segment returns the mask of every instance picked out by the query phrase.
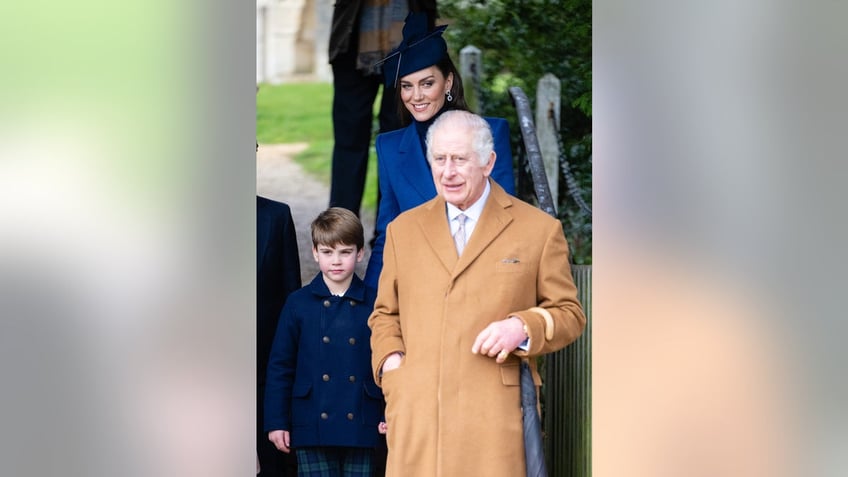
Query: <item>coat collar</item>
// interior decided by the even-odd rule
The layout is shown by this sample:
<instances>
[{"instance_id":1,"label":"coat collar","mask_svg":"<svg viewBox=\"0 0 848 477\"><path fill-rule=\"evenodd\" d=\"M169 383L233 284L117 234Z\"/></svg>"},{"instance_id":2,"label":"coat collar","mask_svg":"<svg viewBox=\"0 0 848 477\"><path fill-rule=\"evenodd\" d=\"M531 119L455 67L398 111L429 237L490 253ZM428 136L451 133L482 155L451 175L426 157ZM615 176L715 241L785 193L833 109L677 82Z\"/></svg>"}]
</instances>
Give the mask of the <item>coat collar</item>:
<instances>
[{"instance_id":1,"label":"coat collar","mask_svg":"<svg viewBox=\"0 0 848 477\"><path fill-rule=\"evenodd\" d=\"M454 278L467 268L495 239L514 220L510 210L514 199L505 192L496 182L489 178L491 192L473 233L461 257L457 257L446 214L446 202L440 195L422 206L427 211L420 220L420 224L426 239L436 253L444 267L451 272Z\"/></svg>"},{"instance_id":2,"label":"coat collar","mask_svg":"<svg viewBox=\"0 0 848 477\"><path fill-rule=\"evenodd\" d=\"M354 272L350 286L342 298L364 303L366 294L366 285ZM322 273L319 272L307 286L310 292L315 296L319 298L325 298L333 296L323 279Z\"/></svg>"},{"instance_id":3,"label":"coat collar","mask_svg":"<svg viewBox=\"0 0 848 477\"><path fill-rule=\"evenodd\" d=\"M265 212L269 208L266 201L269 200L257 195L257 269L261 269L262 263L266 256L266 252L270 243L271 230L273 223L269 217L269 213Z\"/></svg>"}]
</instances>

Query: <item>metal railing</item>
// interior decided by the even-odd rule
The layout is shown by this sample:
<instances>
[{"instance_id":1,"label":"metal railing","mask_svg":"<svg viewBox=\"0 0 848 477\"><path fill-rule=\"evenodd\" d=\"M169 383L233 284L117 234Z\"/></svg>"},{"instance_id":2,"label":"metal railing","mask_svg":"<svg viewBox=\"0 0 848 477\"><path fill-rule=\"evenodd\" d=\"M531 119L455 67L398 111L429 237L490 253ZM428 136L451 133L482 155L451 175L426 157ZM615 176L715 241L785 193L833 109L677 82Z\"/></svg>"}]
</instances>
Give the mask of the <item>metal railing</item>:
<instances>
[{"instance_id":1,"label":"metal railing","mask_svg":"<svg viewBox=\"0 0 848 477\"><path fill-rule=\"evenodd\" d=\"M548 471L551 477L589 477L591 473L591 334L591 265L572 265L572 273L587 320L586 328L580 338L562 350L545 356L541 367L545 375L540 397L543 411L543 431L545 435L545 451ZM509 91L517 112L525 153L519 156L519 172L528 169L538 207L554 217L558 217L551 193L537 136L529 101L520 87L510 87Z\"/></svg>"}]
</instances>

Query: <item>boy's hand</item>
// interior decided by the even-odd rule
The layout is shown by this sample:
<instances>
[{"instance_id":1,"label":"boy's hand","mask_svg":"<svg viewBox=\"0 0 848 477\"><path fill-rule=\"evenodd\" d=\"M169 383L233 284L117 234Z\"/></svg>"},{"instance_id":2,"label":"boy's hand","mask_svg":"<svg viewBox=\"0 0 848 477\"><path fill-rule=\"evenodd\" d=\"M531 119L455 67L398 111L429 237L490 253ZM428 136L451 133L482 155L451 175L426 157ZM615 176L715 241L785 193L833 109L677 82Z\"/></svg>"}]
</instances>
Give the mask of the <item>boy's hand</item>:
<instances>
[{"instance_id":1,"label":"boy's hand","mask_svg":"<svg viewBox=\"0 0 848 477\"><path fill-rule=\"evenodd\" d=\"M275 430L269 432L268 437L271 442L275 445L277 449L283 452L288 453L290 452L290 435L289 431L281 430Z\"/></svg>"}]
</instances>

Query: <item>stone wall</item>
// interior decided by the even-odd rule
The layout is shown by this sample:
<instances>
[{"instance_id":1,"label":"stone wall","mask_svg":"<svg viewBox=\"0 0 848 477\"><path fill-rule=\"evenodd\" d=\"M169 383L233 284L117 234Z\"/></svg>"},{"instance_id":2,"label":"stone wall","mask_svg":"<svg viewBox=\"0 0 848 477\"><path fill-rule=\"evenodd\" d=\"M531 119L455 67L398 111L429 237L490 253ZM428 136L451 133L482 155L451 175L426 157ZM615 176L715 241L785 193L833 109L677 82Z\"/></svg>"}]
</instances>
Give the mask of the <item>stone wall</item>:
<instances>
[{"instance_id":1,"label":"stone wall","mask_svg":"<svg viewBox=\"0 0 848 477\"><path fill-rule=\"evenodd\" d=\"M331 81L331 72L327 60L327 53L332 13L332 0L256 0L256 31L257 35L256 52L256 60L257 82L278 83L300 78L307 78L327 81Z\"/></svg>"}]
</instances>

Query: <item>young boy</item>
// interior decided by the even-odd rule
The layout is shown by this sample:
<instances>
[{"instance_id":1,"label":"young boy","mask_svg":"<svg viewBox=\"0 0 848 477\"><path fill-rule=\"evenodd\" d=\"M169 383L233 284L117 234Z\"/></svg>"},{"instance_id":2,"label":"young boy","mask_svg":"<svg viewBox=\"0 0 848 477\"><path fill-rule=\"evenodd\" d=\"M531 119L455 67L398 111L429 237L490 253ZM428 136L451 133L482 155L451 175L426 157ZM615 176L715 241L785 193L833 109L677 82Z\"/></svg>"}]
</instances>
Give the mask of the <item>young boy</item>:
<instances>
[{"instance_id":1,"label":"young boy","mask_svg":"<svg viewBox=\"0 0 848 477\"><path fill-rule=\"evenodd\" d=\"M373 454L378 442L378 426L383 410L383 396L373 379L371 368L370 332L367 322L376 296L376 290L367 286L354 272L355 265L362 260L364 241L363 227L356 215L346 209L333 207L323 212L311 224L314 257L321 272L307 285L290 295L282 311L271 350L266 380L264 429L270 441L282 452L296 451L299 476L323 475L371 477L375 463Z\"/></svg>"}]
</instances>

